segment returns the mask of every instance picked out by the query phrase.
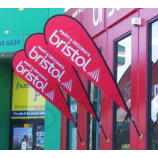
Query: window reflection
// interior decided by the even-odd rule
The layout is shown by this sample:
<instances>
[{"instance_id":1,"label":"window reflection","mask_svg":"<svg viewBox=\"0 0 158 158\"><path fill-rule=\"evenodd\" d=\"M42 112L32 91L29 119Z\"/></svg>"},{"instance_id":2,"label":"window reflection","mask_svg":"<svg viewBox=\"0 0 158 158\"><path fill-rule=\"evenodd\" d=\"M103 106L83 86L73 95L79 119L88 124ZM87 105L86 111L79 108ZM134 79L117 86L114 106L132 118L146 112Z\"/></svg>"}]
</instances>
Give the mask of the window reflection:
<instances>
[{"instance_id":1,"label":"window reflection","mask_svg":"<svg viewBox=\"0 0 158 158\"><path fill-rule=\"evenodd\" d=\"M130 108L131 102L131 36L128 36L117 43L117 81L119 88L126 103L128 107L129 108ZM119 150L126 150L130 149L130 129L129 131L130 125L130 120L127 114L123 109L118 106L116 108L116 149Z\"/></svg>"},{"instance_id":2,"label":"window reflection","mask_svg":"<svg viewBox=\"0 0 158 158\"><path fill-rule=\"evenodd\" d=\"M99 88L92 83L91 84L91 98L93 106L94 109L98 117L99 119L100 117L100 106L101 96L101 92ZM92 121L93 121L92 124L92 150L99 150L100 148L100 128L97 120L93 118Z\"/></svg>"},{"instance_id":3,"label":"window reflection","mask_svg":"<svg viewBox=\"0 0 158 158\"><path fill-rule=\"evenodd\" d=\"M158 21L157 21L153 23L151 28L152 30L151 34L152 38L151 47L152 51L151 52L151 71L152 69L151 74L151 149L156 150L158 149Z\"/></svg>"},{"instance_id":4,"label":"window reflection","mask_svg":"<svg viewBox=\"0 0 158 158\"><path fill-rule=\"evenodd\" d=\"M69 122L69 150L77 150L77 130L74 124L70 121ZM71 97L70 98L70 111L75 121L77 121L77 103L75 99Z\"/></svg>"},{"instance_id":5,"label":"window reflection","mask_svg":"<svg viewBox=\"0 0 158 158\"><path fill-rule=\"evenodd\" d=\"M37 124L36 131L36 150L44 150L44 139L45 135L44 130L44 124Z\"/></svg>"}]
</instances>

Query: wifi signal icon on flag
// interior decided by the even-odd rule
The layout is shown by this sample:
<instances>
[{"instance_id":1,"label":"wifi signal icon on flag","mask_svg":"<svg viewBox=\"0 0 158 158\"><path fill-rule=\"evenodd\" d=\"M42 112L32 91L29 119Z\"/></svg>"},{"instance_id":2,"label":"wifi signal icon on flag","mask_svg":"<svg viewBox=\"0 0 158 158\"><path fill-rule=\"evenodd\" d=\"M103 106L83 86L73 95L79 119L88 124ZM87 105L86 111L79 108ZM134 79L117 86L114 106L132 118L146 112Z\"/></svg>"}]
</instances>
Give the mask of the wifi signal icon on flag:
<instances>
[{"instance_id":1,"label":"wifi signal icon on flag","mask_svg":"<svg viewBox=\"0 0 158 158\"><path fill-rule=\"evenodd\" d=\"M72 87L72 79L67 82L61 84L63 85L63 86L70 91L71 91Z\"/></svg>"},{"instance_id":2,"label":"wifi signal icon on flag","mask_svg":"<svg viewBox=\"0 0 158 158\"><path fill-rule=\"evenodd\" d=\"M88 72L87 74L93 78L97 83L99 79L100 68L99 68L97 69L96 70L92 72Z\"/></svg>"},{"instance_id":3,"label":"wifi signal icon on flag","mask_svg":"<svg viewBox=\"0 0 158 158\"><path fill-rule=\"evenodd\" d=\"M49 92L51 93L45 93L46 96L53 101L54 97L54 91Z\"/></svg>"}]
</instances>

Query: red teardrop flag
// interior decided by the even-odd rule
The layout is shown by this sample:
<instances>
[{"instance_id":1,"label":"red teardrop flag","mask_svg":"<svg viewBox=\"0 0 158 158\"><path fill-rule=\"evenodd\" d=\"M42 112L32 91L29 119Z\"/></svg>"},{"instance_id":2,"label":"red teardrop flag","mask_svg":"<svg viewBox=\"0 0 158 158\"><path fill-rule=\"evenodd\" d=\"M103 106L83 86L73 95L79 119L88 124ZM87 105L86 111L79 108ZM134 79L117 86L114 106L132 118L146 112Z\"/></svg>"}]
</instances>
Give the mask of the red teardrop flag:
<instances>
[{"instance_id":1,"label":"red teardrop flag","mask_svg":"<svg viewBox=\"0 0 158 158\"><path fill-rule=\"evenodd\" d=\"M44 97L59 110L74 123L75 123L73 118L70 112L63 95L62 94L57 84L50 80L33 65L31 63L27 58L25 55L25 54L24 50L21 50L14 55L13 60L13 68L16 74L19 76L24 80L38 92Z\"/></svg>"},{"instance_id":2,"label":"red teardrop flag","mask_svg":"<svg viewBox=\"0 0 158 158\"><path fill-rule=\"evenodd\" d=\"M53 50L45 43L45 39L43 34L34 34L28 38L25 44L25 49L26 55L32 64L36 66L49 80L56 83L63 89L71 96L75 99L96 118L97 118L94 111L91 103L88 97L85 89L76 72L72 66L57 53Z\"/></svg>"},{"instance_id":3,"label":"red teardrop flag","mask_svg":"<svg viewBox=\"0 0 158 158\"><path fill-rule=\"evenodd\" d=\"M107 64L98 49L96 45L88 33L85 29L78 21L73 18L69 16L63 15L58 15L53 17L48 20L45 26L44 32L46 40L48 44L54 52L58 53L60 55L67 61L83 74L113 100L121 107L126 111L128 111L128 109L124 100L120 92L116 82L115 82L112 74Z\"/></svg>"}]
</instances>

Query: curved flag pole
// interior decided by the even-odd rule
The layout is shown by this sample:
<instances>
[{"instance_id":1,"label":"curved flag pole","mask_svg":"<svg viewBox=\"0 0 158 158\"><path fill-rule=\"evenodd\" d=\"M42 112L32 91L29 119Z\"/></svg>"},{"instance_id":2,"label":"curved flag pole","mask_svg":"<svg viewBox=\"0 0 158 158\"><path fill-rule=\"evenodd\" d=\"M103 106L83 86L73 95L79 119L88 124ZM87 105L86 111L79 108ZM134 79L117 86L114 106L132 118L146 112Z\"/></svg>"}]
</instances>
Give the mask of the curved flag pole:
<instances>
[{"instance_id":1,"label":"curved flag pole","mask_svg":"<svg viewBox=\"0 0 158 158\"><path fill-rule=\"evenodd\" d=\"M45 72L47 71L42 71L41 67L38 67L38 65L35 61L30 59L28 56L27 52L28 52L26 48L26 46L28 42L32 44L31 46L35 46L33 48L37 46L43 46L39 48L45 48L44 46L46 45L41 45L43 41L39 42L40 40L40 39L42 40L40 37L42 37L43 34L39 33L34 33L36 34L31 34L33 35L29 36L25 43L24 49L25 55L26 56L28 61L32 64L38 69L42 72L40 73L42 73L46 76L48 77L46 78L50 78L50 76ZM84 144L80 135L78 131L77 127L75 123L75 121L73 122L75 127L76 127L79 138L80 138L81 144ZM38 38L35 40L36 39L31 40L30 38L35 37L37 36ZM61 89L59 88L60 91L64 99L64 96ZM69 109L69 113L71 113L69 107L67 105L68 110ZM55 84L59 87L60 85L59 86L56 82ZM35 41L39 41L36 43L35 42ZM47 51L47 50L48 49L44 50ZM52 77L51 79L53 79ZM46 56L45 57L46 59ZM66 103L66 100L65 101ZM72 118L72 115L71 116Z\"/></svg>"},{"instance_id":2,"label":"curved flag pole","mask_svg":"<svg viewBox=\"0 0 158 158\"><path fill-rule=\"evenodd\" d=\"M76 65L80 63L77 63L73 62L72 58L64 58L72 65L77 69L82 72L82 73L102 90L106 94L110 96L112 100L118 104L121 107L128 113L133 124L141 140L142 138L143 140L143 135L141 134L140 133L130 112L122 95L110 69L103 56L99 51L98 47L97 46L93 40L90 35L84 27L79 21L72 17L67 15L64 15L60 14L62 15L57 15L50 18L46 23L44 28L44 32L46 40L47 41L48 39L51 48L55 50L56 50L60 47L59 52L60 52L64 51L67 46L68 50L70 49L68 48L73 48L74 43L73 43L67 40L70 39L66 37L61 34L58 34L58 29L63 30L62 26L61 25L66 27L64 28L68 30L68 28L72 29L73 26L74 27L76 32L78 33L75 39L75 40L80 38L80 33L81 35L82 31L80 28L81 27L86 34L84 34L83 38L86 39L90 38L90 43L89 41L85 41L85 43L79 43L83 46L86 46L92 43L90 51L100 55L95 56L95 60L101 58L100 62L93 64L92 64L91 60L93 59L89 57L89 54L84 54L83 53L81 57L85 57L87 60L87 64L90 65L96 71L92 71L90 68L88 72L87 68L87 65L85 65L83 67ZM102 87L103 77L101 82L99 82L98 83L99 77L99 73L103 75L104 72L104 75L106 71L107 72L104 76L104 78L109 76L109 82L114 89L116 94L118 98L118 100L113 99L112 96L111 96L112 92L108 92L106 88L109 85ZM98 117L96 117L100 127L102 129L103 133L105 133L100 122ZM63 18L72 19L64 23L61 19ZM59 54L65 57L68 56L72 56L71 55L70 51L66 53L70 53L70 55L68 54L65 55L62 53ZM53 37L57 38L57 42L52 42ZM64 41L65 45L65 46L61 48L60 45ZM63 39L63 40L60 44L58 43L60 38ZM72 41L75 37L71 37L70 33L69 35ZM73 20L72 26L70 24L71 20ZM77 22L80 26L79 25L78 29L76 24ZM103 65L102 69L101 70L100 65ZM87 46L82 48L87 49ZM48 28L50 29L48 31L47 27ZM54 45L58 45L59 46L54 46ZM51 38L51 42L49 41ZM105 137L107 139L106 134ZM75 41L73 41L73 42L77 42ZM76 53L79 54L79 52ZM85 66L86 66L86 68L85 70ZM96 113L95 116L97 116ZM94 59L94 54L93 57Z\"/></svg>"},{"instance_id":3,"label":"curved flag pole","mask_svg":"<svg viewBox=\"0 0 158 158\"><path fill-rule=\"evenodd\" d=\"M90 104L94 114L99 125L99 126L101 129L107 142L107 143L111 140L108 138L107 137L101 123L99 118L96 113L96 111L95 111L91 102L89 98L89 100ZM77 73L76 69L72 66L81 84L88 98L90 97L88 95L81 80L78 73Z\"/></svg>"},{"instance_id":4,"label":"curved flag pole","mask_svg":"<svg viewBox=\"0 0 158 158\"><path fill-rule=\"evenodd\" d=\"M143 134L140 134L140 133L135 123L135 121L131 114L130 110L128 108L126 103L124 99L123 100L124 104L126 108L128 114L130 118L130 119L132 122L136 130L137 134L138 134L140 139L143 139ZM118 87L119 92L122 97L123 99L123 97Z\"/></svg>"},{"instance_id":5,"label":"curved flag pole","mask_svg":"<svg viewBox=\"0 0 158 158\"><path fill-rule=\"evenodd\" d=\"M105 137L107 142L109 142L109 138L107 138L107 137L100 121L100 120L97 115L89 98L89 96L88 96L84 86L75 68L71 65L72 69L74 69L74 71L82 87L82 88L84 91L88 99L88 102L91 107L94 114L93 117L95 117L95 119L96 119L98 123L100 128L101 128L103 133ZM81 143L84 144L78 131L78 129L77 132L79 136ZM46 44L48 44L46 39L45 36L44 37ZM27 53L26 54L26 49L25 47L25 52L28 59L29 59ZM37 33L35 34L32 35L32 36L37 34L39 34ZM77 129L77 126L74 124L76 128ZM27 40L31 37L31 36L30 36ZM26 48L26 44L25 42L25 46ZM42 35L41 32L40 35ZM67 93L69 92L67 91L66 91Z\"/></svg>"},{"instance_id":6,"label":"curved flag pole","mask_svg":"<svg viewBox=\"0 0 158 158\"><path fill-rule=\"evenodd\" d=\"M100 121L98 122L100 127L101 128L105 138L106 138L107 143L111 140L108 138L107 137L104 130Z\"/></svg>"},{"instance_id":7,"label":"curved flag pole","mask_svg":"<svg viewBox=\"0 0 158 158\"><path fill-rule=\"evenodd\" d=\"M84 145L84 141L82 139L77 127L77 117L76 120L76 124L75 121L71 123L75 124L74 125L77 131L77 133L79 137L81 144ZM63 98L65 98L61 89L59 88L61 92L61 93L63 96ZM70 108L69 111L71 114ZM65 99L65 101L66 101L66 100ZM72 117L72 114L71 115Z\"/></svg>"},{"instance_id":8,"label":"curved flag pole","mask_svg":"<svg viewBox=\"0 0 158 158\"><path fill-rule=\"evenodd\" d=\"M84 145L84 141L82 139L77 127L77 123L75 124L74 122L75 128L76 126L77 133L79 137L81 144Z\"/></svg>"},{"instance_id":9,"label":"curved flag pole","mask_svg":"<svg viewBox=\"0 0 158 158\"><path fill-rule=\"evenodd\" d=\"M123 126L123 125L121 125L120 129L119 129L117 134L116 135L116 139L118 137L120 133ZM123 122L121 123L124 124L122 123L126 123L125 122L129 116L128 113L127 113L125 117Z\"/></svg>"},{"instance_id":10,"label":"curved flag pole","mask_svg":"<svg viewBox=\"0 0 158 158\"><path fill-rule=\"evenodd\" d=\"M29 61L35 66L41 70L41 72L45 74L48 78L50 77L61 87L70 95L80 103L83 107L87 109L86 106L90 106L91 110L89 111L93 116L95 118L98 120L92 104L81 80L80 79L80 78L74 67L68 63L66 63L64 59L64 62L63 59L59 58L59 56L53 56L56 54L51 53L52 51L47 44L46 39L45 41L44 35L40 33L35 33L37 34L33 34L30 36L29 37L25 43L25 54ZM71 72L69 73L74 75L77 77L72 78L73 82L77 85L79 84L80 90L80 92L84 93L84 99L86 96L86 102L84 102L82 103L83 100L80 101L82 102L79 102L80 98L76 98L76 95L72 95L71 91L68 90L70 89L65 88L61 83L51 76L48 72L43 69L42 70L40 65L40 68L39 65L42 64L43 60L43 59L42 60L40 64L37 64L37 61L35 64L36 59L35 62L32 57L32 55L30 58L30 53L31 51L31 55L33 51L36 55L38 54L39 56L37 57L43 57L43 54L40 54L40 52L37 48L37 50L34 48L38 45L42 50L43 48L43 51L47 52L47 56L49 56L48 54L49 52L52 58L52 55L55 59L59 60L60 63L64 64L65 70L64 68L64 73ZM98 121L99 125L101 125L100 121ZM71 88L74 89L72 85L71 83ZM79 96L82 93L78 93ZM48 61L48 60L49 59L45 60L44 58L45 61ZM80 133L77 130L78 134ZM81 138L79 134L80 139L81 141ZM70 75L66 75L64 76L68 76ZM50 63L51 62L53 61L49 61ZM45 58L47 58L46 55ZM104 134L105 136L105 131ZM65 80L67 80L66 78ZM73 85L75 85L74 83ZM82 92L81 90L82 88ZM103 128L102 129L103 131Z\"/></svg>"},{"instance_id":11,"label":"curved flag pole","mask_svg":"<svg viewBox=\"0 0 158 158\"><path fill-rule=\"evenodd\" d=\"M32 66L32 63L26 58L24 50L19 50L21 51L16 52L13 57L12 66L13 69L16 74L36 90L45 98L60 111L63 113L63 110L61 108L61 104L64 109L64 106L68 108L66 109L69 110L69 114L65 114L66 117L73 122L76 128L77 128L76 124L73 118L69 108L66 102L65 97L64 97L62 92L58 85L54 84L54 85L51 84L49 85L48 84L51 82L47 82L45 87L39 90L36 85L32 83L32 78L30 77L31 75L35 77L35 78L38 78L39 82L43 84L42 80L40 79L43 79L37 76L37 77L34 76L34 71L32 70L36 70L35 72L38 72L38 69L36 67ZM54 92L52 96L48 96L46 92L43 91L47 91L52 88L53 86L54 88L56 92L55 94L59 94L57 96L60 101L60 106L56 103L57 99L58 98L54 97ZM84 144L80 135L77 129L77 132L79 136L82 145L83 144ZM30 78L28 80L26 79L29 75ZM26 71L28 73L24 75L23 75ZM26 64L21 64L24 62ZM21 69L18 68L21 66ZM47 88L47 85L48 85L48 87L50 88ZM34 79L33 83L35 81ZM19 55L18 57L16 56Z\"/></svg>"},{"instance_id":12,"label":"curved flag pole","mask_svg":"<svg viewBox=\"0 0 158 158\"><path fill-rule=\"evenodd\" d=\"M143 134L140 134L140 133L135 123L135 121L131 114L129 110L128 109L129 116L132 122L133 123L138 135L139 135L140 139L143 139Z\"/></svg>"}]
</instances>

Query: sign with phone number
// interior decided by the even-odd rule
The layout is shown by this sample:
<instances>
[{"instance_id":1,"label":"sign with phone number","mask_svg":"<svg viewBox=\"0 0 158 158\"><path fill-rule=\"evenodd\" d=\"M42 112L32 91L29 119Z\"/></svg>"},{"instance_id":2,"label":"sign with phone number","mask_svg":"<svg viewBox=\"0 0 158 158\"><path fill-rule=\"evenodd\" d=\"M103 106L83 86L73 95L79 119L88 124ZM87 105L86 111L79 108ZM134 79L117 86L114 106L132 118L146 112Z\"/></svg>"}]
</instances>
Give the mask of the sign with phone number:
<instances>
[{"instance_id":1,"label":"sign with phone number","mask_svg":"<svg viewBox=\"0 0 158 158\"><path fill-rule=\"evenodd\" d=\"M6 46L10 46L19 45L21 44L21 40L19 39L12 39L14 40L10 40L4 41L5 40L1 41L0 42L0 47Z\"/></svg>"},{"instance_id":2,"label":"sign with phone number","mask_svg":"<svg viewBox=\"0 0 158 158\"><path fill-rule=\"evenodd\" d=\"M21 49L23 49L25 40L27 39L28 35L22 34L14 34L12 35L1 35L0 38L0 53L16 52Z\"/></svg>"}]
</instances>

